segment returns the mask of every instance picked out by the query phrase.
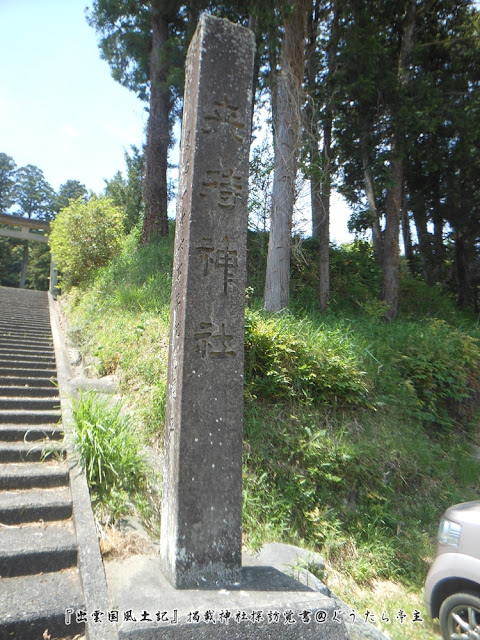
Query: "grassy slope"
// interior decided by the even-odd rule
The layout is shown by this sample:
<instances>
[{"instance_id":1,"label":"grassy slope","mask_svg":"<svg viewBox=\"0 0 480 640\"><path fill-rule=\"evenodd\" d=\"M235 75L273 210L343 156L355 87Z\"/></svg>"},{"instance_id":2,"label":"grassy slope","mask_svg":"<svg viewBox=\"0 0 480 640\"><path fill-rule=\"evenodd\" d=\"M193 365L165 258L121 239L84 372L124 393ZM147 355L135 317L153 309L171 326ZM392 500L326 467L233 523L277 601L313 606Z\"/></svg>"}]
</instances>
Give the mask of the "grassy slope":
<instances>
[{"instance_id":1,"label":"grassy slope","mask_svg":"<svg viewBox=\"0 0 480 640\"><path fill-rule=\"evenodd\" d=\"M441 512L450 504L479 497L479 464L475 457L478 433L477 406L479 351L475 339L479 333L472 319L457 313L449 299L405 277L402 282L402 305L398 320L388 325L381 320L382 306L378 300L379 274L365 246L332 253L332 302L330 312L321 316L315 305L314 247L307 242L294 253L291 312L282 318L264 316L258 309L262 278L262 236L250 236L250 308L246 337L247 373L244 462L244 527L246 544L254 547L272 539L286 541L320 550L328 560L327 582L362 615L368 609L376 614L377 623L384 609L392 621L382 626L394 638L438 638L430 621L415 625L410 622L413 609L424 610L420 590L434 550L434 537ZM67 298L73 338L101 373L117 372L124 394L145 436L160 446L164 412L172 248L171 238L154 247L136 248L134 236L127 241L123 254L83 291L72 291ZM401 607L410 615L403 625L394 617Z\"/></svg>"}]
</instances>

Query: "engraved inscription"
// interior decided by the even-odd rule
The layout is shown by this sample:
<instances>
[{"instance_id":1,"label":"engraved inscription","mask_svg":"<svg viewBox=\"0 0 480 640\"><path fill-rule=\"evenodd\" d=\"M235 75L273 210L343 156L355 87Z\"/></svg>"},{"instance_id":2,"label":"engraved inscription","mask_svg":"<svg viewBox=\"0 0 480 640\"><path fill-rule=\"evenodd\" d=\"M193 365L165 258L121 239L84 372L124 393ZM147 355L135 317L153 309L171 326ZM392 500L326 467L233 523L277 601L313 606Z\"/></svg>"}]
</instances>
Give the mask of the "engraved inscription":
<instances>
[{"instance_id":1,"label":"engraved inscription","mask_svg":"<svg viewBox=\"0 0 480 640\"><path fill-rule=\"evenodd\" d=\"M181 282L183 265L181 262L179 262L176 267L175 271L176 283L177 286L180 286Z\"/></svg>"},{"instance_id":2,"label":"engraved inscription","mask_svg":"<svg viewBox=\"0 0 480 640\"><path fill-rule=\"evenodd\" d=\"M200 265L203 272L203 276L209 276L209 264L215 262L211 255L214 251L214 247L210 245L212 244L212 238L204 238L201 246L196 248L196 252L200 260Z\"/></svg>"},{"instance_id":3,"label":"engraved inscription","mask_svg":"<svg viewBox=\"0 0 480 640\"><path fill-rule=\"evenodd\" d=\"M227 333L223 322L220 329L214 323L208 322L201 322L199 331L193 335L197 343L196 349L202 358L226 358L236 356L236 352L232 350L229 344L233 338L233 335Z\"/></svg>"},{"instance_id":4,"label":"engraved inscription","mask_svg":"<svg viewBox=\"0 0 480 640\"><path fill-rule=\"evenodd\" d=\"M191 129L189 129L185 135L183 151L183 164L184 162L183 170L183 174L188 174L190 167L190 159L191 137ZM185 194L182 194L182 198L183 196Z\"/></svg>"},{"instance_id":5,"label":"engraved inscription","mask_svg":"<svg viewBox=\"0 0 480 640\"><path fill-rule=\"evenodd\" d=\"M224 209L232 209L236 206L237 198L241 199L243 189L242 180L242 176L234 175L233 168L226 172L221 172L218 170L207 170L207 177L203 182L203 189L200 193L201 197L206 197L210 189L216 194L216 201L217 205Z\"/></svg>"},{"instance_id":6,"label":"engraved inscription","mask_svg":"<svg viewBox=\"0 0 480 640\"><path fill-rule=\"evenodd\" d=\"M225 235L223 247L216 249L211 238L203 238L200 246L195 249L198 257L198 265L201 270L203 276L210 276L212 265L222 273L223 279L223 293L227 294L230 287L234 287L234 280L238 266L238 251L229 247L229 238Z\"/></svg>"},{"instance_id":7,"label":"engraved inscription","mask_svg":"<svg viewBox=\"0 0 480 640\"><path fill-rule=\"evenodd\" d=\"M238 256L236 250L231 250L228 245L228 238L226 235L225 240L225 249L216 250L216 267L221 269L223 272L223 288L224 294L228 294L228 287L233 285L234 273L238 266Z\"/></svg>"},{"instance_id":8,"label":"engraved inscription","mask_svg":"<svg viewBox=\"0 0 480 640\"><path fill-rule=\"evenodd\" d=\"M244 129L246 124L240 119L239 108L231 104L226 97L223 101L214 101L212 110L204 118L204 126L201 131L207 134L218 131L219 127L223 126L227 126L233 139L237 142L243 142L245 137Z\"/></svg>"}]
</instances>

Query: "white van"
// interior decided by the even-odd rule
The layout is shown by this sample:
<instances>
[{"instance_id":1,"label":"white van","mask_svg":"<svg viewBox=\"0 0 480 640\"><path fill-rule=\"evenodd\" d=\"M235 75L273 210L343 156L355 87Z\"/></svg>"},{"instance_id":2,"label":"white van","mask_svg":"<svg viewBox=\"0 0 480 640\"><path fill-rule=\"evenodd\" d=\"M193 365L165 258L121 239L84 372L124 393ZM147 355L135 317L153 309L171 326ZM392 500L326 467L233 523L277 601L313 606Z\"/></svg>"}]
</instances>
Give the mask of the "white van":
<instances>
[{"instance_id":1,"label":"white van","mask_svg":"<svg viewBox=\"0 0 480 640\"><path fill-rule=\"evenodd\" d=\"M445 512L439 525L437 554L426 578L424 596L429 615L433 618L439 618L443 640L480 640L480 500L451 506Z\"/></svg>"}]
</instances>

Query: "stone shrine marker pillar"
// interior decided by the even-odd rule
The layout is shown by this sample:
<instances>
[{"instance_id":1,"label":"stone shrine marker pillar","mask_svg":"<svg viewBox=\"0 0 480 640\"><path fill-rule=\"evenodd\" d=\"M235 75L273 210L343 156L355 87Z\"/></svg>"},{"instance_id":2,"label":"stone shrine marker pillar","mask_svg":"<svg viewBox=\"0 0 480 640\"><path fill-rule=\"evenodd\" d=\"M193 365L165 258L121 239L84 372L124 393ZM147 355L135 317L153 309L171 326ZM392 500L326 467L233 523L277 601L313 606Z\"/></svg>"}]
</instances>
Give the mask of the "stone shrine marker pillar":
<instances>
[{"instance_id":1,"label":"stone shrine marker pillar","mask_svg":"<svg viewBox=\"0 0 480 640\"><path fill-rule=\"evenodd\" d=\"M250 141L250 119L255 41L251 30L204 14L190 46L187 58L172 290L165 440L161 542L161 563L166 576L176 588L216 587L240 581L241 572L242 462L244 343L244 315L246 272L248 157Z\"/></svg>"}]
</instances>

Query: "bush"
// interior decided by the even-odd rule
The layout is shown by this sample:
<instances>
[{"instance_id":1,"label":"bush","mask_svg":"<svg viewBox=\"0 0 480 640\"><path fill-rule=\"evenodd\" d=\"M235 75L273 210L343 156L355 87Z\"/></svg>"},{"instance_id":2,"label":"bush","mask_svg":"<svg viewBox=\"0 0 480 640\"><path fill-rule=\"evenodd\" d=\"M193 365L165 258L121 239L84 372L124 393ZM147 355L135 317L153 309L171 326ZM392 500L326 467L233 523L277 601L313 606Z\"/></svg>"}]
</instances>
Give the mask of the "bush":
<instances>
[{"instance_id":1,"label":"bush","mask_svg":"<svg viewBox=\"0 0 480 640\"><path fill-rule=\"evenodd\" d=\"M273 402L290 399L315 403L364 404L367 390L364 374L359 367L348 337L332 330L314 330L309 322L299 322L295 317L283 316L266 316L248 309L246 314L245 349L245 367L247 390L253 397L263 398Z\"/></svg>"},{"instance_id":2,"label":"bush","mask_svg":"<svg viewBox=\"0 0 480 640\"><path fill-rule=\"evenodd\" d=\"M361 307L368 316L383 317L385 309L380 300L382 277L381 270L375 260L372 244L356 239L354 242L337 247L332 247L330 254L331 282L331 302L355 308Z\"/></svg>"},{"instance_id":3,"label":"bush","mask_svg":"<svg viewBox=\"0 0 480 640\"><path fill-rule=\"evenodd\" d=\"M80 198L61 211L52 223L52 230L50 236L50 244L56 265L63 275L63 282L69 287L76 285L88 279L96 268L106 265L120 249L123 236L124 222L124 215L122 210L114 205L110 199L93 197L86 203Z\"/></svg>"},{"instance_id":4,"label":"bush","mask_svg":"<svg viewBox=\"0 0 480 640\"><path fill-rule=\"evenodd\" d=\"M480 363L480 350L477 340L466 333L442 320L434 319L421 324L412 324L409 336L401 351L399 362L400 368L406 380L406 384L414 391L417 401L415 413L425 424L445 430L453 427L461 414L463 405L470 397L474 390L478 389L478 370Z\"/></svg>"}]
</instances>

